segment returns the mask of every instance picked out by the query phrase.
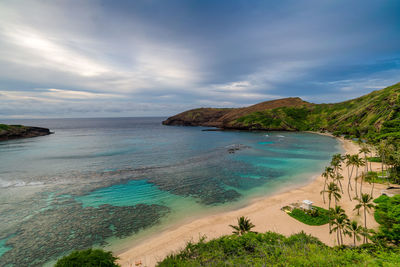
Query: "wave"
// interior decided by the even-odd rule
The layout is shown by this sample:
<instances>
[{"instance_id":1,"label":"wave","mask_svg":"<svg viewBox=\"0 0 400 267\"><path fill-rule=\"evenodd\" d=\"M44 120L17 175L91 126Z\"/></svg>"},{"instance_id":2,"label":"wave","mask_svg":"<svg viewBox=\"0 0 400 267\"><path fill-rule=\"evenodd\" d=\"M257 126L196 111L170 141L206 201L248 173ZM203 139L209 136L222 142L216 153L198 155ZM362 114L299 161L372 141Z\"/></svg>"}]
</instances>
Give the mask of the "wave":
<instances>
[{"instance_id":1,"label":"wave","mask_svg":"<svg viewBox=\"0 0 400 267\"><path fill-rule=\"evenodd\" d=\"M37 186L44 185L44 182L36 181L29 182L16 180L14 181L10 181L0 180L0 188L18 187L33 186Z\"/></svg>"}]
</instances>

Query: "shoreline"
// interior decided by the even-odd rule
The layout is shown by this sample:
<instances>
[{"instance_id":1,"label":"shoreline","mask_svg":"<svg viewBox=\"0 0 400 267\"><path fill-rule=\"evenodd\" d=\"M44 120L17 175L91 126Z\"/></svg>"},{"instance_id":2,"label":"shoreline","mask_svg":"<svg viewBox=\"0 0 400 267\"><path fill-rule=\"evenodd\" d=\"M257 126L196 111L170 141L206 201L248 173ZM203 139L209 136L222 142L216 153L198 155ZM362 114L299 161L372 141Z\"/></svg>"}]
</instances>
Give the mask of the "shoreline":
<instances>
[{"instance_id":1,"label":"shoreline","mask_svg":"<svg viewBox=\"0 0 400 267\"><path fill-rule=\"evenodd\" d=\"M140 241L127 250L118 253L119 260L117 261L123 266L135 266L135 263L141 262L145 266L155 266L157 262L163 259L170 254L176 252L185 247L186 243L190 241L197 242L202 236L206 236L208 240L231 234L232 231L228 224L235 224L237 217L244 216L248 217L256 226L254 230L260 232L273 231L285 235L289 235L303 231L318 238L327 245L335 245L335 234L329 235L328 225L316 226L312 226L306 225L296 220L280 210L283 206L308 199L314 202L316 206L327 208L328 204L324 204L320 192L322 190L324 182L322 176L316 173L301 186L295 186L277 191L270 195L253 199L244 207L216 214L207 215L203 217L169 227L165 230L146 239ZM352 154L358 154L359 146L349 140L335 137L328 133L309 132L311 133L329 136L340 141L341 145L345 153ZM339 203L344 209L351 219L355 219L361 222L362 217L359 216L352 210L357 202L349 200L346 191ZM377 225L373 218L373 214L367 217L367 226L374 229ZM377 196L385 186L376 183L373 196ZM347 184L348 177L345 166L341 172L345 179L343 184ZM364 192L368 192L371 190L369 183L363 184ZM345 237L345 243L351 243L351 238Z\"/></svg>"}]
</instances>

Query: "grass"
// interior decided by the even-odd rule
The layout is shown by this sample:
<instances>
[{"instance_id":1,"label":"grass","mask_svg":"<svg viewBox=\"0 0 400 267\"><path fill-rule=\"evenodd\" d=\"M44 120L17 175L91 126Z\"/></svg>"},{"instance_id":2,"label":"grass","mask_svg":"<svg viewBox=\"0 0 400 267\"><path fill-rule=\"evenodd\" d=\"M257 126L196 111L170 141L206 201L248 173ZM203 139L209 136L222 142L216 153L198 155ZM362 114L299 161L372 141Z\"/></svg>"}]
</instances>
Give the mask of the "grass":
<instances>
[{"instance_id":1,"label":"grass","mask_svg":"<svg viewBox=\"0 0 400 267\"><path fill-rule=\"evenodd\" d=\"M380 184L386 184L390 182L392 182L390 176L388 177L390 178L382 178L388 176L389 174L385 169L382 173L382 171L376 172L369 171L367 176L365 177L365 181L370 182L372 182Z\"/></svg>"},{"instance_id":2,"label":"grass","mask_svg":"<svg viewBox=\"0 0 400 267\"><path fill-rule=\"evenodd\" d=\"M298 208L294 208L291 212L287 213L292 217L305 224L317 226L327 224L329 221L329 211L320 207L314 206L313 208L317 210L318 211L318 215L316 216L312 216L304 211L304 210Z\"/></svg>"},{"instance_id":3,"label":"grass","mask_svg":"<svg viewBox=\"0 0 400 267\"><path fill-rule=\"evenodd\" d=\"M370 162L379 162L380 163L381 162L381 158L379 157L367 157L367 160Z\"/></svg>"},{"instance_id":4,"label":"grass","mask_svg":"<svg viewBox=\"0 0 400 267\"><path fill-rule=\"evenodd\" d=\"M0 124L0 130L6 130L10 129L10 126L5 124Z\"/></svg>"}]
</instances>

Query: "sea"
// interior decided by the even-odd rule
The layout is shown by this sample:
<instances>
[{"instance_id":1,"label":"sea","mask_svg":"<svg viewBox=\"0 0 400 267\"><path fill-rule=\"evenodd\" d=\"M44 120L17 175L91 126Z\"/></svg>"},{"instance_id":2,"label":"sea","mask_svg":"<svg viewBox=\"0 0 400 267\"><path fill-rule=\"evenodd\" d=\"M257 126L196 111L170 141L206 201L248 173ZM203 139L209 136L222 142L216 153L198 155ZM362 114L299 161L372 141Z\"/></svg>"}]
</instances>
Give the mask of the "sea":
<instances>
[{"instance_id":1,"label":"sea","mask_svg":"<svg viewBox=\"0 0 400 267\"><path fill-rule=\"evenodd\" d=\"M35 266L50 265L73 250L94 247L99 247L116 252L126 249L156 233L209 214L216 214L248 205L252 200L309 183L317 173L321 173L333 154L343 152L340 144L335 138L309 133L290 132L238 131L220 131L205 127L164 126L161 122L167 118L153 117L137 118L117 118L1 120L0 123L29 125L49 128L55 133L47 136L0 142L0 266Z\"/></svg>"}]
</instances>

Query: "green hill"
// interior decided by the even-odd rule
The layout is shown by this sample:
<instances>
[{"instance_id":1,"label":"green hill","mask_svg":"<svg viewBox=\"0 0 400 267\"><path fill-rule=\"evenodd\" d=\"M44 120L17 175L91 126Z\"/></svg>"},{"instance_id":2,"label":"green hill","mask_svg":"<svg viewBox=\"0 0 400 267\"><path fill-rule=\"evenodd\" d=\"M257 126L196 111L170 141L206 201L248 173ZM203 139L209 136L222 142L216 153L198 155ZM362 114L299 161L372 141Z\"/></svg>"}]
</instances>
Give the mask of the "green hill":
<instances>
[{"instance_id":1,"label":"green hill","mask_svg":"<svg viewBox=\"0 0 400 267\"><path fill-rule=\"evenodd\" d=\"M221 109L213 109L220 111L220 115L212 112L212 109L201 109L187 111L172 117L165 121L164 124L171 125L191 125L214 126L226 129L269 130L300 131L328 131L338 135L342 134L351 137L364 137L371 141L375 141L392 136L396 138L400 138L400 83L394 85L381 90L376 91L358 98L338 103L330 104L314 104L303 101L298 98L289 98L264 102L247 108L233 109L227 109L221 112ZM206 110L210 120L202 121L202 114ZM196 122L192 124L194 118L196 118ZM235 116L230 116L233 114L239 114ZM281 105L274 105L279 102ZM191 116L187 116L190 112Z\"/></svg>"}]
</instances>

